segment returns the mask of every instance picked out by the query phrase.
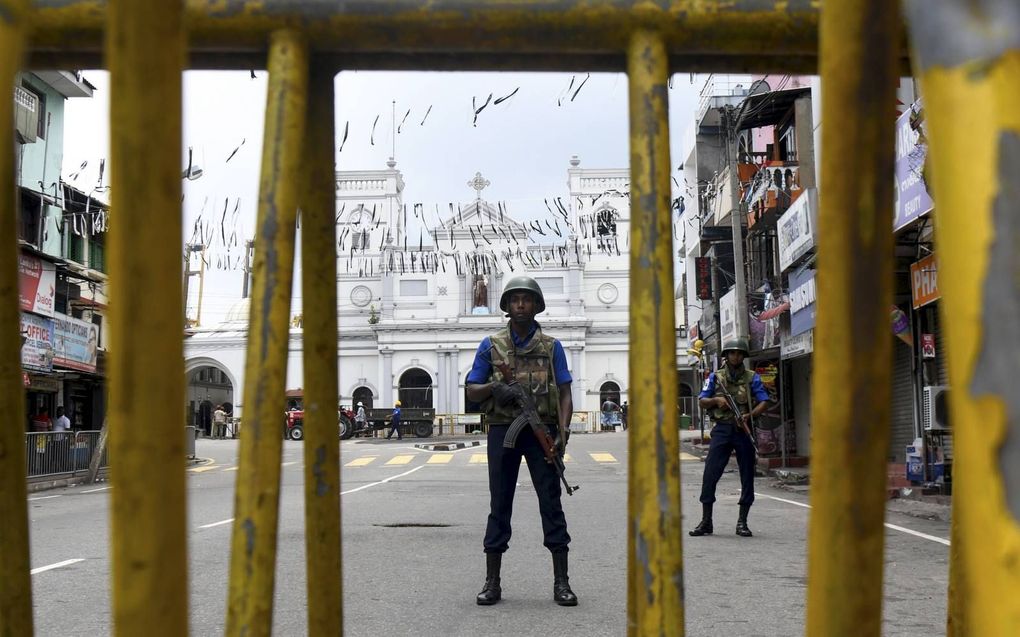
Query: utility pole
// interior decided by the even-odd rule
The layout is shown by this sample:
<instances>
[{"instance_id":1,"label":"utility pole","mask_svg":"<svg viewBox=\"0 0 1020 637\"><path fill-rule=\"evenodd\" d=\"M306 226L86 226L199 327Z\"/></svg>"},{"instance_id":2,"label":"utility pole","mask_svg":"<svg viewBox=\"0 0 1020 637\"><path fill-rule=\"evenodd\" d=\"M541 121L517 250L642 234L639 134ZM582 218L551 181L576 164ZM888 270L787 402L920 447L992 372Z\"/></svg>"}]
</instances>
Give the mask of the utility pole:
<instances>
[{"instance_id":1,"label":"utility pole","mask_svg":"<svg viewBox=\"0 0 1020 637\"><path fill-rule=\"evenodd\" d=\"M730 203L735 285L737 338L749 338L748 319L747 291L745 278L743 240L743 224L744 218L740 202L740 181L737 166L737 135L735 114L736 108L728 105L724 110L726 130L728 165L731 183Z\"/></svg>"}]
</instances>

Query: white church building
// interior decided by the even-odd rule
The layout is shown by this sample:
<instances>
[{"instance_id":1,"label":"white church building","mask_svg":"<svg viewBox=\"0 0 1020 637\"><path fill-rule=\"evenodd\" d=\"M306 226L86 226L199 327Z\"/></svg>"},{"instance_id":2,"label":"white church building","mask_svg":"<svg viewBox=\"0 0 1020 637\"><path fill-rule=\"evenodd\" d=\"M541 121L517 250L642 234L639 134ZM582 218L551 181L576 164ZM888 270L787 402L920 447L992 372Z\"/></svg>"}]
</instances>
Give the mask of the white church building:
<instances>
[{"instance_id":1,"label":"white church building","mask_svg":"<svg viewBox=\"0 0 1020 637\"><path fill-rule=\"evenodd\" d=\"M435 407L437 415L466 413L465 381L480 340L500 329L507 320L498 307L503 284L515 275L526 274L536 279L544 291L547 309L537 317L545 333L561 340L573 378L572 392L575 411L596 411L606 397L620 404L628 399L629 175L626 169L585 169L574 156L567 171L567 191L555 201L537 202L544 217L534 220L538 210L528 210L530 221L517 221L504 203L485 200L486 181L479 173L465 185L475 190L473 202L437 207L404 202L404 179L392 159L384 170L336 173L338 259L339 393L344 406L362 401L368 406L390 406L399 398L404 406ZM222 402L233 402L235 416L243 412L244 363L249 305L243 298L218 327L189 329L184 343L192 414ZM288 389L303 388L302 329L297 325L291 329Z\"/></svg>"}]
</instances>

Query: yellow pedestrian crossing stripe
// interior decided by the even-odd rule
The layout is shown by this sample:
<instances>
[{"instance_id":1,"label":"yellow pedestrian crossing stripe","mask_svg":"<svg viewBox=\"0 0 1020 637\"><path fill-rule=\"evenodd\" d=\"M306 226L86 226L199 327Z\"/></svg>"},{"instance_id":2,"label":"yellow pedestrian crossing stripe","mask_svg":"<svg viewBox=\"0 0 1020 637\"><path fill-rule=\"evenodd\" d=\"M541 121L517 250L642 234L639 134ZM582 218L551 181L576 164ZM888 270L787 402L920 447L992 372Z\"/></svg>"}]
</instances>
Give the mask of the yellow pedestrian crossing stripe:
<instances>
[{"instance_id":1,"label":"yellow pedestrian crossing stripe","mask_svg":"<svg viewBox=\"0 0 1020 637\"><path fill-rule=\"evenodd\" d=\"M405 465L410 463L416 456L416 454L408 454L406 455L399 455L394 457L385 463L387 465Z\"/></svg>"},{"instance_id":2,"label":"yellow pedestrian crossing stripe","mask_svg":"<svg viewBox=\"0 0 1020 637\"><path fill-rule=\"evenodd\" d=\"M471 464L487 464L487 454L481 454L477 453L471 455L469 462Z\"/></svg>"},{"instance_id":3,"label":"yellow pedestrian crossing stripe","mask_svg":"<svg viewBox=\"0 0 1020 637\"><path fill-rule=\"evenodd\" d=\"M572 457L568 454L564 454L563 458L563 462L566 463L572 462Z\"/></svg>"},{"instance_id":4,"label":"yellow pedestrian crossing stripe","mask_svg":"<svg viewBox=\"0 0 1020 637\"><path fill-rule=\"evenodd\" d=\"M698 461L700 457L684 452L680 452L680 461Z\"/></svg>"},{"instance_id":5,"label":"yellow pedestrian crossing stripe","mask_svg":"<svg viewBox=\"0 0 1020 637\"><path fill-rule=\"evenodd\" d=\"M209 464L211 465L200 466L194 467L187 469L187 471L197 473L201 473L221 468L220 465Z\"/></svg>"},{"instance_id":6,"label":"yellow pedestrian crossing stripe","mask_svg":"<svg viewBox=\"0 0 1020 637\"><path fill-rule=\"evenodd\" d=\"M237 466L231 466L233 467L228 467L222 470L225 471L236 471L240 468Z\"/></svg>"},{"instance_id":7,"label":"yellow pedestrian crossing stripe","mask_svg":"<svg viewBox=\"0 0 1020 637\"><path fill-rule=\"evenodd\" d=\"M345 466L352 467L360 467L365 466L371 463L376 460L378 456L363 456L345 464Z\"/></svg>"},{"instance_id":8,"label":"yellow pedestrian crossing stripe","mask_svg":"<svg viewBox=\"0 0 1020 637\"><path fill-rule=\"evenodd\" d=\"M590 457L597 462L604 463L615 463L619 461L615 458L612 454L608 453L589 453Z\"/></svg>"},{"instance_id":9,"label":"yellow pedestrian crossing stripe","mask_svg":"<svg viewBox=\"0 0 1020 637\"><path fill-rule=\"evenodd\" d=\"M451 462L455 455L451 453L445 453L443 454L438 454L431 456L427 462L427 464L447 464Z\"/></svg>"}]
</instances>

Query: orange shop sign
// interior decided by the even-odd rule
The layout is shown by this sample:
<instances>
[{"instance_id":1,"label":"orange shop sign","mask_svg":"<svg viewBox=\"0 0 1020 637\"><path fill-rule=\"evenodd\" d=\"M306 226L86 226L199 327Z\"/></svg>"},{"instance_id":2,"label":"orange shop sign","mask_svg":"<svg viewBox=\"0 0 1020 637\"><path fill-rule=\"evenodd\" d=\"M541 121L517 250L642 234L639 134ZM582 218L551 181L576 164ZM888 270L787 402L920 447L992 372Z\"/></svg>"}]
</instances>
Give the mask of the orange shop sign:
<instances>
[{"instance_id":1,"label":"orange shop sign","mask_svg":"<svg viewBox=\"0 0 1020 637\"><path fill-rule=\"evenodd\" d=\"M910 265L913 308L919 308L931 302L939 299L941 295L938 286L937 258L932 254Z\"/></svg>"}]
</instances>

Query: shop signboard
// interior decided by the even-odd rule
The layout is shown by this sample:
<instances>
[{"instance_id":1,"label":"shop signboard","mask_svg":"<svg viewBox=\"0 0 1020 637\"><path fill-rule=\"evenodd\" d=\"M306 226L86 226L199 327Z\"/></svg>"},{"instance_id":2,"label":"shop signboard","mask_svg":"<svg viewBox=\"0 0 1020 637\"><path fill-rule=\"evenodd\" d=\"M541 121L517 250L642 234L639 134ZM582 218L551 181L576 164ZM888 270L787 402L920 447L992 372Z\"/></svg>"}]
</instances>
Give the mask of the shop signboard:
<instances>
[{"instance_id":1,"label":"shop signboard","mask_svg":"<svg viewBox=\"0 0 1020 637\"><path fill-rule=\"evenodd\" d=\"M711 257L695 257L696 288L698 300L707 300L711 299L713 294L711 278Z\"/></svg>"},{"instance_id":2,"label":"shop signboard","mask_svg":"<svg viewBox=\"0 0 1020 637\"><path fill-rule=\"evenodd\" d=\"M736 339L738 330L736 307L736 289L734 288L720 299L719 303L720 315L720 337L723 344L730 340Z\"/></svg>"},{"instance_id":3,"label":"shop signboard","mask_svg":"<svg viewBox=\"0 0 1020 637\"><path fill-rule=\"evenodd\" d=\"M792 337L788 334L784 334L781 342L781 358L785 360L807 355L813 353L813 330L808 330Z\"/></svg>"},{"instance_id":4,"label":"shop signboard","mask_svg":"<svg viewBox=\"0 0 1020 637\"><path fill-rule=\"evenodd\" d=\"M911 120L922 108L920 99L898 118L896 124L895 159L895 194L894 231L898 231L932 210L934 205L922 177L927 151L926 143L922 141Z\"/></svg>"},{"instance_id":5,"label":"shop signboard","mask_svg":"<svg viewBox=\"0 0 1020 637\"><path fill-rule=\"evenodd\" d=\"M816 309L815 270L809 269L793 273L789 276L790 294L791 325L790 332L791 336L795 336L813 328L815 323L815 315Z\"/></svg>"},{"instance_id":6,"label":"shop signboard","mask_svg":"<svg viewBox=\"0 0 1020 637\"><path fill-rule=\"evenodd\" d=\"M19 293L20 309L26 311L46 316L53 316L54 311L56 284L56 272L54 264L29 254L21 253L19 257Z\"/></svg>"},{"instance_id":7,"label":"shop signboard","mask_svg":"<svg viewBox=\"0 0 1020 637\"><path fill-rule=\"evenodd\" d=\"M50 319L22 312L21 317L21 335L25 339L21 351L21 361L23 369L48 372L52 371L54 352L53 348L54 340L54 322Z\"/></svg>"},{"instance_id":8,"label":"shop signboard","mask_svg":"<svg viewBox=\"0 0 1020 637\"><path fill-rule=\"evenodd\" d=\"M815 246L815 229L817 217L817 189L808 189L791 205L789 209L778 221L779 262L783 272Z\"/></svg>"},{"instance_id":9,"label":"shop signboard","mask_svg":"<svg viewBox=\"0 0 1020 637\"><path fill-rule=\"evenodd\" d=\"M941 294L938 287L937 266L937 261L934 254L932 254L912 264L910 268L913 308L917 309L940 298Z\"/></svg>"},{"instance_id":10,"label":"shop signboard","mask_svg":"<svg viewBox=\"0 0 1020 637\"><path fill-rule=\"evenodd\" d=\"M98 337L98 325L63 315L58 315L53 321L54 325L54 354L53 363L65 368L94 373L96 369Z\"/></svg>"}]
</instances>

